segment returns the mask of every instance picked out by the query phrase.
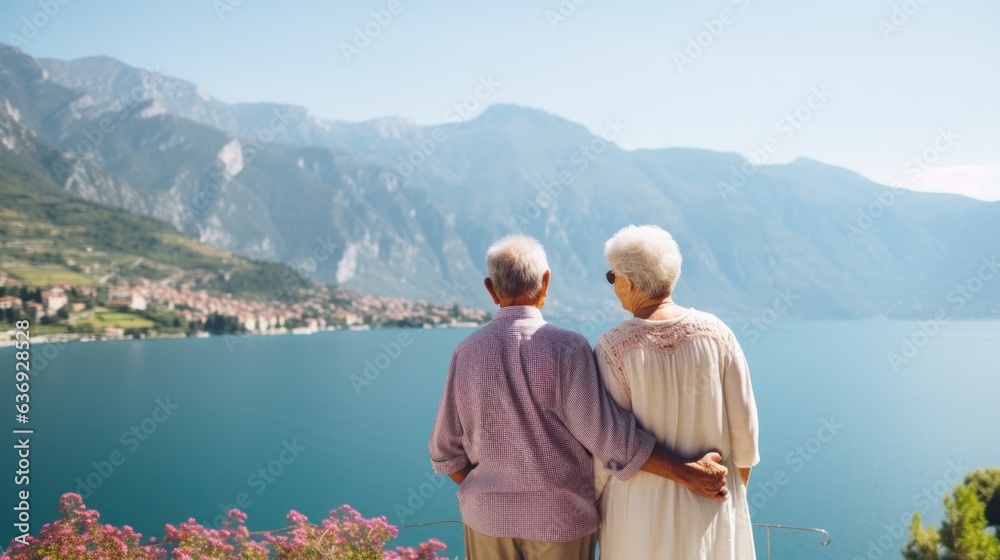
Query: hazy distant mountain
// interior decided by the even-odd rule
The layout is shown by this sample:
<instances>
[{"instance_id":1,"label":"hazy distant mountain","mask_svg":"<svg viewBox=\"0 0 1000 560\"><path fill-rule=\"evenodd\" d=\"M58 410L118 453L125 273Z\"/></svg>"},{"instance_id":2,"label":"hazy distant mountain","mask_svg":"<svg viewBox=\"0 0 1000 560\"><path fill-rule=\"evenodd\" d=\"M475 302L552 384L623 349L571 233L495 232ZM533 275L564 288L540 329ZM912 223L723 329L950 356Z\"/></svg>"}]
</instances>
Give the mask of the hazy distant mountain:
<instances>
[{"instance_id":1,"label":"hazy distant mountain","mask_svg":"<svg viewBox=\"0 0 1000 560\"><path fill-rule=\"evenodd\" d=\"M93 200L164 218L189 235L244 255L298 264L312 258L315 277L373 293L488 306L481 284L484 250L495 237L517 230L533 234L545 242L555 276L549 310L578 317L613 296L604 279L603 243L617 228L630 223L658 223L673 233L684 251L685 265L677 296L681 302L732 317L753 317L772 306L779 293L795 301L781 316L818 318L929 317L944 305L954 317L1000 317L1000 280L986 283L958 310L948 297L1000 249L1000 203L984 203L957 196L892 191L847 170L808 160L754 168L739 155L687 149L625 151L581 126L543 111L510 105L494 105L472 120L424 128L396 118L354 123L321 120L302 108L270 104L224 104L193 84L133 68L106 57L73 61L35 60L6 48L0 60L0 96L37 134L108 178L82 194ZM79 146L105 122L115 124L86 155ZM611 121L598 133L613 140L624 125Z\"/></svg>"},{"instance_id":2,"label":"hazy distant mountain","mask_svg":"<svg viewBox=\"0 0 1000 560\"><path fill-rule=\"evenodd\" d=\"M152 69L137 69L111 58L99 56L67 61L52 59L37 59L37 63L54 83L86 93L96 109L103 113L117 110L127 101L153 100L167 112L222 131L236 137L251 138L268 129L276 114L285 117L281 141L301 145L339 146L350 145L361 148L386 136L410 141L419 135L419 127L404 119L392 117L357 123L323 120L300 106L270 103L242 103L230 105L217 100L193 83L161 74Z\"/></svg>"}]
</instances>

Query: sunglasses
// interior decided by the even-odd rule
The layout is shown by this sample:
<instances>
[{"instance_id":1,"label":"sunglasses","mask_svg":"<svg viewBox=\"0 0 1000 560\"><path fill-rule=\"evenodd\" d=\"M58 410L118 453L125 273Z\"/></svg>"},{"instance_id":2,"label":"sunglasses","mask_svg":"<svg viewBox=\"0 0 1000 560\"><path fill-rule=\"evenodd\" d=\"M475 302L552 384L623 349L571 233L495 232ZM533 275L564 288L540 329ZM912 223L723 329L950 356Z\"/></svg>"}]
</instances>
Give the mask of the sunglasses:
<instances>
[{"instance_id":1,"label":"sunglasses","mask_svg":"<svg viewBox=\"0 0 1000 560\"><path fill-rule=\"evenodd\" d=\"M611 284L614 284L616 280L616 276L614 272L610 270L606 273L606 277L607 281Z\"/></svg>"}]
</instances>

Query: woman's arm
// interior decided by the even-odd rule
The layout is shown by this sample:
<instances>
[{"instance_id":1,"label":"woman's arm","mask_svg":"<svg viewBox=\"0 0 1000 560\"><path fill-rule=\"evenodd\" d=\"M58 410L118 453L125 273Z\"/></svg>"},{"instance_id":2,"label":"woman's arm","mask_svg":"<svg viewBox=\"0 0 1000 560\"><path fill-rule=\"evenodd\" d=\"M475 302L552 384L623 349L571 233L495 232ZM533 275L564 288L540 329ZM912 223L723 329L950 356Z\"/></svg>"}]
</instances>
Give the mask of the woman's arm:
<instances>
[{"instance_id":1,"label":"woman's arm","mask_svg":"<svg viewBox=\"0 0 1000 560\"><path fill-rule=\"evenodd\" d=\"M745 486L747 486L749 481L751 469L750 466L746 468L739 468L740 474L743 480Z\"/></svg>"},{"instance_id":2,"label":"woman's arm","mask_svg":"<svg viewBox=\"0 0 1000 560\"><path fill-rule=\"evenodd\" d=\"M731 448L730 457L735 467L748 470L744 477L748 481L750 468L759 462L758 435L758 419L756 405L750 378L749 369L743 352L735 338L732 334L730 353L723 375L723 396L725 400L725 407L728 418Z\"/></svg>"}]
</instances>

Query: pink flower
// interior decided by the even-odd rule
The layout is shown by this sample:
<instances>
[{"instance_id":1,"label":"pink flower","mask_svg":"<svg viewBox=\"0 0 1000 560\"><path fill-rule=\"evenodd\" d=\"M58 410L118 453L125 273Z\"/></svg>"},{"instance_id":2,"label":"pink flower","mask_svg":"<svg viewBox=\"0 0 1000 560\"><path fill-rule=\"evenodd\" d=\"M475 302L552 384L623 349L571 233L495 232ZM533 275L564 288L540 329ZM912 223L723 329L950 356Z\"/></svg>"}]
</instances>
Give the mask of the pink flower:
<instances>
[{"instance_id":1,"label":"pink flower","mask_svg":"<svg viewBox=\"0 0 1000 560\"><path fill-rule=\"evenodd\" d=\"M416 548L402 546L388 552L385 545L397 536L399 530L383 517L366 519L357 511L346 505L331 511L329 516L318 524L310 524L306 516L292 509L287 517L295 524L291 531L284 530L251 534L245 525L247 514L233 508L220 528L205 527L192 518L178 525L166 524L163 539L150 538L147 545L141 544L141 535L128 525L119 527L99 523L99 511L87 509L79 494L67 493L61 497L59 507L62 517L56 522L43 526L37 538L29 536L27 544L13 543L0 560L72 559L143 560L272 560L301 560L319 555L331 558L356 558L388 560L439 560L435 551L446 549L444 544L434 538Z\"/></svg>"}]
</instances>

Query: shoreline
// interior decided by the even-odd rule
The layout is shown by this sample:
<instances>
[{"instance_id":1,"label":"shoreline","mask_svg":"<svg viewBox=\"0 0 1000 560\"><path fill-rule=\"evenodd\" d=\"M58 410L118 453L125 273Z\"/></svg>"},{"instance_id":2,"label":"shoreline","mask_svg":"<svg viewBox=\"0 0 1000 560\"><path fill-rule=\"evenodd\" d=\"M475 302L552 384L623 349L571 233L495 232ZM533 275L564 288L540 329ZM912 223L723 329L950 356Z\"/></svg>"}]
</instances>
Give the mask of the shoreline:
<instances>
[{"instance_id":1,"label":"shoreline","mask_svg":"<svg viewBox=\"0 0 1000 560\"><path fill-rule=\"evenodd\" d=\"M234 336L242 338L252 336L272 336L293 335L298 336L309 335L321 332L344 331L363 331L389 329L408 329L425 330L477 328L483 325L469 322L437 325L425 324L421 326L381 326L359 325L344 327L329 327L321 329L276 329L271 331L259 332L229 333L211 333L203 331L190 336L182 333L149 335L137 337L127 336L110 336L102 334L86 333L69 333L41 335L32 338L30 342L35 345L78 342L83 343L100 342L149 340L178 339L192 339L230 336ZM11 347L15 346L18 341L11 337L0 341L0 348ZM7 334L14 336L12 332L6 331L0 335Z\"/></svg>"},{"instance_id":2,"label":"shoreline","mask_svg":"<svg viewBox=\"0 0 1000 560\"><path fill-rule=\"evenodd\" d=\"M487 323L460 322L456 323L434 325L428 324L418 325L396 325L388 326L354 325L346 327L331 327L312 329L301 327L294 329L281 328L263 332L223 333L210 333L202 331L194 335L176 334L161 334L136 337L126 336L109 336L104 334L84 333L65 333L34 336L30 341L38 345L45 344L79 342L83 343L140 340L152 340L196 338L206 338L222 336L234 336L242 338L253 336L309 335L321 332L344 331L362 331L392 329L434 330L449 329L472 329L481 327ZM890 323L895 322L918 323L921 319L902 319L867 318L863 319L800 319L796 321L815 322L871 322ZM0 349L15 346L17 342L13 337L15 331L1 331L0 336L10 335L10 339L0 339ZM1000 322L1000 318L972 318L957 320L953 322ZM748 321L727 321L727 324L742 324Z\"/></svg>"}]
</instances>

